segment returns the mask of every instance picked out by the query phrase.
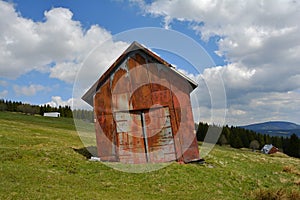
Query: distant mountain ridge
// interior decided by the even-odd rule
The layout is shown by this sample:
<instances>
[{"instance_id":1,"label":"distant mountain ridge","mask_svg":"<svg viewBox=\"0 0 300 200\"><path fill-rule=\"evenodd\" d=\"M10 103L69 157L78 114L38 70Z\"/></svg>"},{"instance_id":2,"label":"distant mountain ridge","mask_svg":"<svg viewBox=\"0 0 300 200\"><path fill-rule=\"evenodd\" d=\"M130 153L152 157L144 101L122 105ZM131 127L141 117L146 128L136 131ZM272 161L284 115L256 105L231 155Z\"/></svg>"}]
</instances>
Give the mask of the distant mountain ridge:
<instances>
[{"instance_id":1,"label":"distant mountain ridge","mask_svg":"<svg viewBox=\"0 0 300 200\"><path fill-rule=\"evenodd\" d=\"M251 130L256 132L264 134L268 134L271 136L281 136L288 137L294 133L299 137L300 137L300 125L291 122L281 121L271 121L267 122L252 124L244 126L239 126L245 129Z\"/></svg>"}]
</instances>

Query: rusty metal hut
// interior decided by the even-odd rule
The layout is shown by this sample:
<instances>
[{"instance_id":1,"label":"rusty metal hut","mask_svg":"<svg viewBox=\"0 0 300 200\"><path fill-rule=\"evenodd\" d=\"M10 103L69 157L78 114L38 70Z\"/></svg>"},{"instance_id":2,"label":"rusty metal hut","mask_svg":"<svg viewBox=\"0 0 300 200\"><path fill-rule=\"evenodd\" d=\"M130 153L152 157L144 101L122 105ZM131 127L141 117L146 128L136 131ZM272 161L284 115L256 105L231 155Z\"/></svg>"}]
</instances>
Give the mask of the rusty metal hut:
<instances>
[{"instance_id":1,"label":"rusty metal hut","mask_svg":"<svg viewBox=\"0 0 300 200\"><path fill-rule=\"evenodd\" d=\"M278 148L274 146L271 144L265 144L263 148L261 150L262 153L267 154L272 154L278 152Z\"/></svg>"},{"instance_id":2,"label":"rusty metal hut","mask_svg":"<svg viewBox=\"0 0 300 200\"><path fill-rule=\"evenodd\" d=\"M199 152L195 132L190 97L190 93L198 86L195 82L178 71L170 64L153 52L137 42L133 42L125 51L94 84L81 98L94 108L96 138L98 155L102 161L113 161L125 163L154 163L161 162L176 161L188 163L199 159Z\"/></svg>"}]
</instances>

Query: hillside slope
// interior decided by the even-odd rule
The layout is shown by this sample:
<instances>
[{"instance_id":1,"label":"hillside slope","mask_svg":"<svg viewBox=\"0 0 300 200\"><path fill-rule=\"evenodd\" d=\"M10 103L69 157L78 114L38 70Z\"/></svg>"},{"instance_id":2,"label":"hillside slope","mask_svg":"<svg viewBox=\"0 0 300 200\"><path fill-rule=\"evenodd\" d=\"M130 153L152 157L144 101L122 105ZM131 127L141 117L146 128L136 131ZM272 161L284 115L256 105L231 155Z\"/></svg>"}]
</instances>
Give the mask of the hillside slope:
<instances>
[{"instance_id":1,"label":"hillside slope","mask_svg":"<svg viewBox=\"0 0 300 200\"><path fill-rule=\"evenodd\" d=\"M299 198L300 194L298 191L300 183L300 160L279 154L273 156L254 153L248 150L241 150L216 146L206 159L206 164L202 165L196 164L181 165L175 162L165 168L152 172L140 174L126 173L114 170L99 162L90 162L82 155L77 153L83 146L75 130L72 119L36 117L13 113L0 113L0 199L252 199L266 194L283 195Z\"/></svg>"},{"instance_id":2,"label":"hillside slope","mask_svg":"<svg viewBox=\"0 0 300 200\"><path fill-rule=\"evenodd\" d=\"M268 134L272 136L289 136L294 133L300 136L300 125L294 123L282 121L269 121L271 122L266 122L254 124L247 125L245 126L240 126L243 128L254 131L260 133L264 134Z\"/></svg>"}]
</instances>

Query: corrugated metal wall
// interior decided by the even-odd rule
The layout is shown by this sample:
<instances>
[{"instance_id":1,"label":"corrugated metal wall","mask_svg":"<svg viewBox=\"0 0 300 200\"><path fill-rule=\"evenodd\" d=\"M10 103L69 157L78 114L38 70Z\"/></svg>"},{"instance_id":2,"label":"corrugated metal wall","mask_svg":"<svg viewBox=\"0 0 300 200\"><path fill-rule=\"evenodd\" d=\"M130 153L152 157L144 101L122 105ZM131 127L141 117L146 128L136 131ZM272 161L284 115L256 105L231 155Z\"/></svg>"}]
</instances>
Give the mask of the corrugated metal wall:
<instances>
[{"instance_id":1,"label":"corrugated metal wall","mask_svg":"<svg viewBox=\"0 0 300 200\"><path fill-rule=\"evenodd\" d=\"M98 152L99 156L102 160L113 161L119 161L127 163L163 162L175 160L188 162L195 159L199 159L198 147L194 131L194 124L189 94L192 90L190 84L181 77L175 74L166 66L159 64L141 52L131 52L129 57L122 62L99 89L94 97L94 106L96 121L96 132Z\"/></svg>"}]
</instances>

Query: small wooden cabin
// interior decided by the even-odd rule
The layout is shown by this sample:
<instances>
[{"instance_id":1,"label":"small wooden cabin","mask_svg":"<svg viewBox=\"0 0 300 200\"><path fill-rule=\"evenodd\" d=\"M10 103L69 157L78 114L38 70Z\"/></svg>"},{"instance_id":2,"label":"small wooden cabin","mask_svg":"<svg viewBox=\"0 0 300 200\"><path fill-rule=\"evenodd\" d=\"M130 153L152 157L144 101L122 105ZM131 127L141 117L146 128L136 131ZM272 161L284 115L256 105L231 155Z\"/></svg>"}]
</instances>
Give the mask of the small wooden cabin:
<instances>
[{"instance_id":1,"label":"small wooden cabin","mask_svg":"<svg viewBox=\"0 0 300 200\"><path fill-rule=\"evenodd\" d=\"M176 161L188 163L199 159L199 152L194 127L194 123L190 98L190 93L198 86L195 82L178 71L170 64L148 49L137 42L133 42L125 51L108 69L83 96L82 99L94 107L95 125L98 155L102 161L113 161L125 163L156 163L161 162Z\"/></svg>"}]
</instances>

